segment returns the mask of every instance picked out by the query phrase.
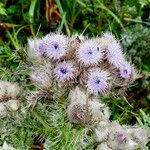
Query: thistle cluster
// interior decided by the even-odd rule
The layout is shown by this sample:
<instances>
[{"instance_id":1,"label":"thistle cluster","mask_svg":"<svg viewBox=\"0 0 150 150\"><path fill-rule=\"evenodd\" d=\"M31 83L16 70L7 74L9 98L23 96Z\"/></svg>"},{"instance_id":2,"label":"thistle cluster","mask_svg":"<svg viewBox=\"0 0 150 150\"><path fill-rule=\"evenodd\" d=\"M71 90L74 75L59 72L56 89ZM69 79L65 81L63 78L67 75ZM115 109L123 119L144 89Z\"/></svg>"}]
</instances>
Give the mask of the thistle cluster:
<instances>
[{"instance_id":1,"label":"thistle cluster","mask_svg":"<svg viewBox=\"0 0 150 150\"><path fill-rule=\"evenodd\" d=\"M67 115L70 121L77 124L80 124L91 127L94 131L96 141L99 143L97 150L133 150L139 148L143 148L147 142L147 137L146 130L141 127L136 127L122 126L117 122L111 122L109 119L111 113L108 107L103 102L99 100L99 97L112 91L117 87L117 89L124 87L134 81L136 74L135 70L132 64L127 60L127 56L124 54L120 43L110 32L106 32L100 37L87 38L81 35L68 37L59 33L51 33L41 38L28 39L28 56L33 65L30 68L30 78L37 88L29 99L38 99L42 95L53 96L60 91L66 89L70 91L68 96L69 102L67 110Z\"/></svg>"},{"instance_id":2,"label":"thistle cluster","mask_svg":"<svg viewBox=\"0 0 150 150\"><path fill-rule=\"evenodd\" d=\"M4 81L0 80L0 116L6 116L11 112L17 111L19 109L20 105L21 92L21 88L19 87L17 83L11 83L7 81Z\"/></svg>"},{"instance_id":3,"label":"thistle cluster","mask_svg":"<svg viewBox=\"0 0 150 150\"><path fill-rule=\"evenodd\" d=\"M74 123L83 124L81 125L90 126L92 130L93 128L94 136L95 139L98 143L97 150L134 150L139 149L143 150L146 146L148 139L147 131L143 128L139 126L131 126L121 125L116 121L110 121L109 118L111 113L110 112L108 107L97 98L95 97L89 97L88 92L84 91L78 87L74 88L71 92L70 90L69 99L70 103L67 110L67 114L69 119Z\"/></svg>"},{"instance_id":4,"label":"thistle cluster","mask_svg":"<svg viewBox=\"0 0 150 150\"><path fill-rule=\"evenodd\" d=\"M68 37L62 34L58 33L51 33L41 38L28 39L28 56L32 62L33 65L30 69L30 78L37 87L39 89L50 91L55 88L56 89L59 87L68 88L72 88L76 86L79 86L86 90L93 95L103 95L107 93L115 87L122 87L134 81L135 75L135 70L131 62L128 62L126 56L123 51L119 42L111 33L107 32L100 37L92 38L90 39L86 37L80 36L74 36Z\"/></svg>"}]
</instances>

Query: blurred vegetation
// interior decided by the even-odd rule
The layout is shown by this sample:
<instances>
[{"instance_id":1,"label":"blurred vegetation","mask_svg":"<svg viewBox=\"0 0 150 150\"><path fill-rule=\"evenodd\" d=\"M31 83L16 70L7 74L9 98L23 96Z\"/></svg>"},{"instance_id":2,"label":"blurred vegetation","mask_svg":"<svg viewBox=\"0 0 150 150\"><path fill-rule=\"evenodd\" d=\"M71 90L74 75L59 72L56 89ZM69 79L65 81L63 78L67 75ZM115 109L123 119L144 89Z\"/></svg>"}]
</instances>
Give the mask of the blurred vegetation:
<instances>
[{"instance_id":1,"label":"blurred vegetation","mask_svg":"<svg viewBox=\"0 0 150 150\"><path fill-rule=\"evenodd\" d=\"M150 121L149 117L150 113L150 50L150 0L77 0L24 0L1 0L0 3L0 78L21 83L26 88L30 87L27 70L23 65L22 58L23 57L18 54L25 53L25 49L27 41L27 38L37 36L42 36L50 32L60 31L68 35L76 33L84 33L84 35L93 36L100 35L104 32L109 30L114 33L117 38L121 41L125 53L127 53L129 57L135 65L138 71L137 79L133 85L128 88L128 90L123 98L115 98L105 97L103 98L110 107L112 114L111 119L116 119L123 123L134 124L138 122L150 127ZM7 134L0 138L0 141L9 140L13 145L13 138L9 139ZM28 134L32 140L30 131L36 132L34 131L38 128L33 129L30 127L26 134ZM17 129L25 130L28 128L21 128L20 126L16 126L13 131ZM51 124L52 128L56 127L58 132L63 129ZM54 143L55 139L52 134L49 137ZM19 140L27 137L21 137L22 135L14 135L14 137L19 136ZM31 145L32 141L27 141L26 145ZM54 149L61 149L64 143L56 148ZM41 131L37 131L38 134L45 135ZM2 126L5 126L5 122L1 122ZM36 126L38 121L33 120ZM15 146L21 146L17 142ZM29 120L34 116L27 117ZM67 123L68 129L71 125ZM40 104L38 107L45 107ZM19 120L24 124L24 120ZM45 126L40 125L41 128ZM61 135L57 140L63 136ZM146 117L143 117L143 113ZM63 118L65 116L59 116ZM26 133L22 131L22 134Z\"/></svg>"}]
</instances>

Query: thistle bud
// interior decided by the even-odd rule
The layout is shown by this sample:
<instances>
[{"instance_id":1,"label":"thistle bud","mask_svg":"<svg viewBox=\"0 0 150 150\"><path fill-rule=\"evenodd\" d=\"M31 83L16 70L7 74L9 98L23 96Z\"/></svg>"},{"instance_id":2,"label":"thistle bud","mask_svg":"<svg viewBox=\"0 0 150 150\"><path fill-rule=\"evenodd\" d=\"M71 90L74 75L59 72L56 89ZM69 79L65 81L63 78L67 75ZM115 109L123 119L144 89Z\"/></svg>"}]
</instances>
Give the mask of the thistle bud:
<instances>
[{"instance_id":1,"label":"thistle bud","mask_svg":"<svg viewBox=\"0 0 150 150\"><path fill-rule=\"evenodd\" d=\"M5 107L6 107L8 111L13 112L18 110L20 106L20 104L18 100L10 99L12 100L10 100L5 103Z\"/></svg>"}]
</instances>

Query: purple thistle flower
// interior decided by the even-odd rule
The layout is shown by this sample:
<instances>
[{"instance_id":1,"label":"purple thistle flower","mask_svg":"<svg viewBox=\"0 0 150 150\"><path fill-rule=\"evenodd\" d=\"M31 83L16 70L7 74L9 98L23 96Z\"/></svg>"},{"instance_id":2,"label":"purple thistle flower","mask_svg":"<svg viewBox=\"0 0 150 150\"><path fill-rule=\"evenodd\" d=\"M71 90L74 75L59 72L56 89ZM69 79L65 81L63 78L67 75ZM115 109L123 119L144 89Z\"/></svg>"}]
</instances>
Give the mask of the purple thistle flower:
<instances>
[{"instance_id":1,"label":"purple thistle flower","mask_svg":"<svg viewBox=\"0 0 150 150\"><path fill-rule=\"evenodd\" d=\"M65 61L60 63L55 67L54 71L55 75L57 81L66 82L64 81L69 81L75 78L77 73L77 69L72 61L65 62Z\"/></svg>"},{"instance_id":2,"label":"purple thistle flower","mask_svg":"<svg viewBox=\"0 0 150 150\"><path fill-rule=\"evenodd\" d=\"M114 65L117 69L118 68L124 63L125 59L123 54L122 49L120 44L112 34L113 33L107 32L103 34L103 36L106 40L107 57L107 58L110 64Z\"/></svg>"},{"instance_id":3,"label":"purple thistle flower","mask_svg":"<svg viewBox=\"0 0 150 150\"><path fill-rule=\"evenodd\" d=\"M87 85L87 89L92 93L97 94L101 93L99 94L104 94L108 88L109 73L106 71L98 69L91 69L88 75L87 83L86 87Z\"/></svg>"},{"instance_id":4,"label":"purple thistle flower","mask_svg":"<svg viewBox=\"0 0 150 150\"><path fill-rule=\"evenodd\" d=\"M110 64L111 64L118 68L125 62L125 59L120 46L119 43L109 43L109 45L107 47L108 51L107 52L107 58Z\"/></svg>"},{"instance_id":5,"label":"purple thistle flower","mask_svg":"<svg viewBox=\"0 0 150 150\"><path fill-rule=\"evenodd\" d=\"M131 77L132 73L132 66L127 62L123 64L122 63L122 67L121 65L119 69L120 71L120 76L124 78L125 79L129 79Z\"/></svg>"},{"instance_id":6,"label":"purple thistle flower","mask_svg":"<svg viewBox=\"0 0 150 150\"><path fill-rule=\"evenodd\" d=\"M46 47L46 53L49 58L52 59L56 60L62 57L66 54L68 43L68 39L65 35L59 34L48 34L48 35L44 37L46 38L43 38L45 49Z\"/></svg>"},{"instance_id":7,"label":"purple thistle flower","mask_svg":"<svg viewBox=\"0 0 150 150\"><path fill-rule=\"evenodd\" d=\"M98 63L102 60L103 54L101 48L97 42L93 40L88 40L86 41L80 45L79 49L77 50L77 54L76 54L79 61L80 62L85 66L98 65Z\"/></svg>"}]
</instances>

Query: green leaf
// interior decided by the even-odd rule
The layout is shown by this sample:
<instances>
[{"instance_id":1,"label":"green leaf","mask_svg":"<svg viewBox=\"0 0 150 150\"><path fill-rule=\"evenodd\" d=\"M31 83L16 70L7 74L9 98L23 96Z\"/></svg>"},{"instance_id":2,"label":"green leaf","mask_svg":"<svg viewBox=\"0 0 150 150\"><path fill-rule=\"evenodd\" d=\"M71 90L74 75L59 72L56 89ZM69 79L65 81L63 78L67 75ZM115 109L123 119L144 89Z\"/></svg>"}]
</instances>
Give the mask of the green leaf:
<instances>
[{"instance_id":1,"label":"green leaf","mask_svg":"<svg viewBox=\"0 0 150 150\"><path fill-rule=\"evenodd\" d=\"M2 3L0 3L0 15L4 15L7 16L6 11L6 9L2 7L4 7L4 4Z\"/></svg>"}]
</instances>

